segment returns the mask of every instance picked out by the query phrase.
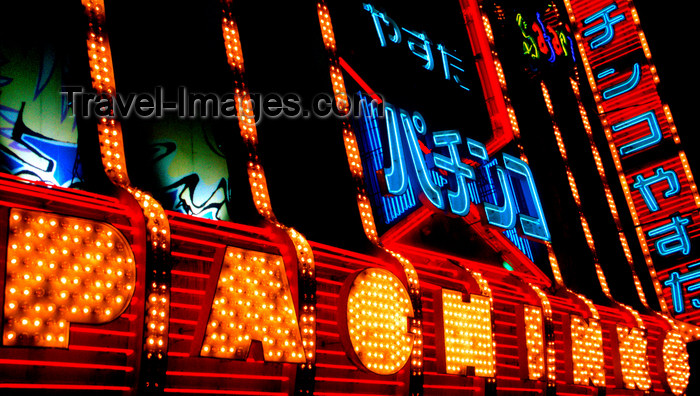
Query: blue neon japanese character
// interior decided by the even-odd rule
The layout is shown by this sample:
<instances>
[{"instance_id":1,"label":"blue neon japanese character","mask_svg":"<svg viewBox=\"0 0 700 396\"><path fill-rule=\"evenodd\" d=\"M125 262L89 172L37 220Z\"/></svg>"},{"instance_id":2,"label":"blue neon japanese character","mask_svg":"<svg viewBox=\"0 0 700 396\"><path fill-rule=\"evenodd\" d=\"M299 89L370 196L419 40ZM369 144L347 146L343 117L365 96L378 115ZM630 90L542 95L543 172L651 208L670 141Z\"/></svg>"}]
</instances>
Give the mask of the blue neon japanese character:
<instances>
[{"instance_id":1,"label":"blue neon japanese character","mask_svg":"<svg viewBox=\"0 0 700 396\"><path fill-rule=\"evenodd\" d=\"M493 179L498 180L498 187L494 184L493 186L499 197L499 199L503 201L501 205L494 204L487 202L482 203L487 223L500 228L511 229L516 226L516 204L511 181L506 171L503 167L497 165L491 168L492 176L488 179L490 183L494 183Z\"/></svg>"},{"instance_id":2,"label":"blue neon japanese character","mask_svg":"<svg viewBox=\"0 0 700 396\"><path fill-rule=\"evenodd\" d=\"M662 131L654 111L652 110L641 114L630 119L623 121L612 126L612 131L617 132L643 122L647 122L650 132L648 135L639 138L620 147L619 150L621 156L624 157L631 154L645 149L655 145L662 140Z\"/></svg>"},{"instance_id":3,"label":"blue neon japanese character","mask_svg":"<svg viewBox=\"0 0 700 396\"><path fill-rule=\"evenodd\" d=\"M471 89L462 84L462 79L458 76L465 71L461 66L462 60L455 55L449 52L444 45L438 44L437 48L441 53L441 57L444 71L445 79L454 81L462 88L468 91ZM454 69L459 73L451 73L450 68ZM456 61L460 66L452 62Z\"/></svg>"},{"instance_id":4,"label":"blue neon japanese character","mask_svg":"<svg viewBox=\"0 0 700 396\"><path fill-rule=\"evenodd\" d=\"M433 140L436 147L448 147L449 156L444 156L437 153L433 153L433 160L436 167L454 175L455 179L456 190L448 190L448 197L452 213L461 216L465 215L469 212L471 200L467 187L467 180L475 180L475 174L472 167L462 162L459 154L457 145L461 143L461 137L458 131L454 130L448 131L433 132Z\"/></svg>"},{"instance_id":5,"label":"blue neon japanese character","mask_svg":"<svg viewBox=\"0 0 700 396\"><path fill-rule=\"evenodd\" d=\"M407 40L409 49L414 55L427 62L422 66L426 69L432 71L434 67L434 60L430 46L431 42L427 37L425 33L418 33L405 28L401 29L410 35Z\"/></svg>"},{"instance_id":6,"label":"blue neon japanese character","mask_svg":"<svg viewBox=\"0 0 700 396\"><path fill-rule=\"evenodd\" d=\"M583 37L589 37L593 35L598 34L595 38L591 39L589 43L591 50L595 49L609 43L614 37L614 25L624 20L625 18L624 13L611 18L610 14L618 8L616 4L614 3L587 17L583 22L584 25L590 25L595 21L601 19L601 22L585 29L583 32Z\"/></svg>"},{"instance_id":7,"label":"blue neon japanese character","mask_svg":"<svg viewBox=\"0 0 700 396\"><path fill-rule=\"evenodd\" d=\"M665 256L675 253L680 252L684 255L688 255L691 249L690 242L686 229L686 225L690 223L689 219L678 216L674 216L669 223L660 226L649 231L647 236L651 237L664 236L656 240L655 245L656 250L660 255Z\"/></svg>"},{"instance_id":8,"label":"blue neon japanese character","mask_svg":"<svg viewBox=\"0 0 700 396\"><path fill-rule=\"evenodd\" d=\"M684 292L683 288L684 284L700 279L700 269L688 272L682 275L678 272L671 272L669 278L663 284L671 288L671 293L675 313L681 313L685 311L685 305L683 296ZM692 292L700 289L700 283L695 282L695 283L687 287L688 292ZM695 308L700 308L700 301L695 298L690 301Z\"/></svg>"},{"instance_id":9,"label":"blue neon japanese character","mask_svg":"<svg viewBox=\"0 0 700 396\"><path fill-rule=\"evenodd\" d=\"M678 177L675 171L671 170L666 170L661 167L657 167L654 175L646 178L640 174L636 176L633 186L634 188L638 189L644 200L646 205L652 213L661 209L651 190L650 186L657 183L664 181L668 182L669 188L664 193L664 197L667 198L680 193L680 185Z\"/></svg>"},{"instance_id":10,"label":"blue neon japanese character","mask_svg":"<svg viewBox=\"0 0 700 396\"><path fill-rule=\"evenodd\" d=\"M392 42L397 44L401 42L401 30L395 22L384 13L377 10L370 4L365 3L363 6L365 10L371 13L380 42L381 47L386 47L386 39L385 39L382 25L389 27L393 30L392 34L388 36Z\"/></svg>"},{"instance_id":11,"label":"blue neon japanese character","mask_svg":"<svg viewBox=\"0 0 700 396\"><path fill-rule=\"evenodd\" d=\"M519 231L527 238L549 241L551 237L544 215L544 213L531 170L526 162L516 157L504 153L503 158L505 169L507 169L513 181L523 197L524 208L521 208L521 212L526 209L528 214L519 213L520 227Z\"/></svg>"},{"instance_id":12,"label":"blue neon japanese character","mask_svg":"<svg viewBox=\"0 0 700 396\"><path fill-rule=\"evenodd\" d=\"M638 85L641 80L641 69L639 63L635 63L633 67L632 73L628 79L618 84L603 91L602 95L605 100L621 95L633 89ZM598 75L599 79L612 74L616 73L614 69L607 69L603 71Z\"/></svg>"},{"instance_id":13,"label":"blue neon japanese character","mask_svg":"<svg viewBox=\"0 0 700 396\"><path fill-rule=\"evenodd\" d=\"M406 111L398 109L400 124L397 119L396 111L392 105L385 103L385 114L387 126L391 166L385 170L385 178L389 193L396 195L402 194L406 189L408 185L407 167L399 129L403 129L405 140L418 184L428 200L439 209L444 209L444 203L440 188L435 185L430 176L426 162L416 135L416 131L425 134L425 121L417 111L411 118Z\"/></svg>"},{"instance_id":14,"label":"blue neon japanese character","mask_svg":"<svg viewBox=\"0 0 700 396\"><path fill-rule=\"evenodd\" d=\"M404 193L408 185L408 179L404 157L403 147L401 141L400 129L397 116L396 111L392 105L385 103L385 116L387 128L387 133L390 167L384 169L384 173L387 189L389 193L398 196Z\"/></svg>"}]
</instances>

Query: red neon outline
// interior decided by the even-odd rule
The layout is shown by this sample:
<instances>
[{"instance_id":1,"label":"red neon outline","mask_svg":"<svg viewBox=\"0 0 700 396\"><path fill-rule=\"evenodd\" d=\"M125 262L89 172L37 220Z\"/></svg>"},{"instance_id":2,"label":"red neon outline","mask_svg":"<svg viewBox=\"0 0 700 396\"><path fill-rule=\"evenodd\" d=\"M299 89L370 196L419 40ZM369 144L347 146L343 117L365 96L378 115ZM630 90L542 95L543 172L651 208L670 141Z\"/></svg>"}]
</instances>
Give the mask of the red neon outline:
<instances>
[{"instance_id":1,"label":"red neon outline","mask_svg":"<svg viewBox=\"0 0 700 396\"><path fill-rule=\"evenodd\" d=\"M492 99L495 109L489 112L492 124L493 136L485 145L489 154L496 152L513 140L515 136L511 122L508 115L508 109L505 96L499 80L498 73L495 66L494 51L491 47L486 31L480 11L480 3L476 0L461 0L460 4L473 53L476 59L476 64L482 87L485 101ZM499 130L504 132L499 136L495 135Z\"/></svg>"},{"instance_id":2,"label":"red neon outline","mask_svg":"<svg viewBox=\"0 0 700 396\"><path fill-rule=\"evenodd\" d=\"M211 277L207 274L203 274L194 272L190 272L177 270L172 270L170 275L175 275L187 277L192 277L204 279L208 279Z\"/></svg>"},{"instance_id":3,"label":"red neon outline","mask_svg":"<svg viewBox=\"0 0 700 396\"><path fill-rule=\"evenodd\" d=\"M132 388L124 386L87 385L73 384L43 384L29 383L25 384L21 383L0 383L0 388L11 389L43 389L66 390L98 390L121 391L131 391Z\"/></svg>"},{"instance_id":4,"label":"red neon outline","mask_svg":"<svg viewBox=\"0 0 700 396\"><path fill-rule=\"evenodd\" d=\"M169 351L167 354L168 357L176 357L189 358L190 356L190 354L189 353L181 352L173 352Z\"/></svg>"},{"instance_id":5,"label":"red neon outline","mask_svg":"<svg viewBox=\"0 0 700 396\"><path fill-rule=\"evenodd\" d=\"M465 390L478 391L482 389L483 388L478 387L474 387L454 385L449 385L429 384L424 384L423 386L424 388L433 389L439 389L460 390ZM430 375L427 372L426 375Z\"/></svg>"},{"instance_id":6,"label":"red neon outline","mask_svg":"<svg viewBox=\"0 0 700 396\"><path fill-rule=\"evenodd\" d=\"M340 66L363 88L370 97L377 101L377 104L382 103L382 100L369 86L359 75L358 73L353 70L350 66L342 57L338 57Z\"/></svg>"},{"instance_id":7,"label":"red neon outline","mask_svg":"<svg viewBox=\"0 0 700 396\"><path fill-rule=\"evenodd\" d=\"M130 332L110 330L100 329L96 328L82 327L71 325L70 330L72 332L84 333L95 334L108 335L130 337L136 337L136 332Z\"/></svg>"},{"instance_id":8,"label":"red neon outline","mask_svg":"<svg viewBox=\"0 0 700 396\"><path fill-rule=\"evenodd\" d=\"M333 364L317 363L316 365L317 367L326 368L339 369L346 370L355 371L359 370L356 366L346 365Z\"/></svg>"},{"instance_id":9,"label":"red neon outline","mask_svg":"<svg viewBox=\"0 0 700 396\"><path fill-rule=\"evenodd\" d=\"M248 391L227 390L209 389L185 388L166 388L162 391L165 393L179 393L202 394L215 394L238 395L246 395L255 394L261 396L288 396L288 392L266 392L254 391L256 392Z\"/></svg>"},{"instance_id":10,"label":"red neon outline","mask_svg":"<svg viewBox=\"0 0 700 396\"><path fill-rule=\"evenodd\" d=\"M400 387L405 386L404 382L400 381L373 380L368 379L352 378L345 378L323 377L316 377L315 380L325 382L349 382L354 383L373 384L394 386L398 386Z\"/></svg>"},{"instance_id":11,"label":"red neon outline","mask_svg":"<svg viewBox=\"0 0 700 396\"><path fill-rule=\"evenodd\" d=\"M351 393L329 392L314 392L314 395L319 396L346 396L350 395L355 396L384 396L383 394L379 394L357 393L353 392Z\"/></svg>"},{"instance_id":12,"label":"red neon outline","mask_svg":"<svg viewBox=\"0 0 700 396\"><path fill-rule=\"evenodd\" d=\"M173 323L183 324L188 325L197 325L199 322L191 320L182 319L176 318L170 318L170 322Z\"/></svg>"},{"instance_id":13,"label":"red neon outline","mask_svg":"<svg viewBox=\"0 0 700 396\"><path fill-rule=\"evenodd\" d=\"M0 174L0 185L12 185L14 182L22 184L29 189L38 191L42 191L46 188L56 192L61 193L75 197L96 200L104 202L108 202L116 206L123 206L120 201L116 198L87 191L68 188L58 186L39 181L34 181L22 178L18 176L2 173L4 174Z\"/></svg>"},{"instance_id":14,"label":"red neon outline","mask_svg":"<svg viewBox=\"0 0 700 396\"><path fill-rule=\"evenodd\" d=\"M101 352L112 353L122 353L127 356L131 356L135 351L131 349L115 348L99 347L83 345L69 345L68 350L85 351Z\"/></svg>"},{"instance_id":15,"label":"red neon outline","mask_svg":"<svg viewBox=\"0 0 700 396\"><path fill-rule=\"evenodd\" d=\"M196 289L190 289L174 287L171 287L171 292L184 294L195 295L205 295L206 293L205 291Z\"/></svg>"},{"instance_id":16,"label":"red neon outline","mask_svg":"<svg viewBox=\"0 0 700 396\"><path fill-rule=\"evenodd\" d=\"M219 378L244 379L259 380L284 381L288 381L290 378L281 376L257 375L240 374L226 373L203 372L183 371L170 371L166 371L166 375L173 376L196 377Z\"/></svg>"},{"instance_id":17,"label":"red neon outline","mask_svg":"<svg viewBox=\"0 0 700 396\"><path fill-rule=\"evenodd\" d=\"M32 360L18 359L0 359L0 364L15 365L43 366L52 367L78 368L102 370L110 370L130 372L134 371L134 367L126 366L106 365L87 363L76 363L70 362L50 361Z\"/></svg>"}]
</instances>

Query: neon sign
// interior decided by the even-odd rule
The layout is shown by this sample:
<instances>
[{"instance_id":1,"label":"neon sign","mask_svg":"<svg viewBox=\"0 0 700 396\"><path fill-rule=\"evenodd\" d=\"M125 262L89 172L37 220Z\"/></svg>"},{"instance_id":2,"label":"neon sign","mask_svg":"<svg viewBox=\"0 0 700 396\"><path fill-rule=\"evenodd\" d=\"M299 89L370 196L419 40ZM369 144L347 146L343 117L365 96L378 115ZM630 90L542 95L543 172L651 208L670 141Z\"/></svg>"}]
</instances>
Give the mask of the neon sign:
<instances>
[{"instance_id":1,"label":"neon sign","mask_svg":"<svg viewBox=\"0 0 700 396\"><path fill-rule=\"evenodd\" d=\"M696 290L700 289L700 284L690 282L700 280L700 269L696 269L682 275L678 272L672 272L669 277L663 284L671 288L674 310L678 313L683 313L685 310L685 304L683 300L684 288L684 283L692 283L687 288L688 292L692 292ZM691 303L694 308L700 308L700 299L694 298L691 299ZM698 264L688 265L689 269L697 266Z\"/></svg>"},{"instance_id":2,"label":"neon sign","mask_svg":"<svg viewBox=\"0 0 700 396\"><path fill-rule=\"evenodd\" d=\"M409 393L415 395L471 391L486 393L556 393L549 383L564 382L562 376L572 374L567 384L605 384L607 374L630 373L640 390L645 386L637 373L625 367L632 365L643 372L649 366L644 325L615 334L610 324L622 323L619 310L607 309L599 317L592 305L579 304L558 294L550 306L546 294L517 277L489 264L457 258L445 260L438 252L408 253L408 259L386 249L399 263L305 240L303 236L277 222L269 204L266 176L256 156L247 168L258 211L270 221L264 226L206 221L175 212L146 212L148 218L161 216L174 243L161 253L169 267L145 258L153 241L144 230L156 231L132 201L78 192L43 188L3 179L0 233L8 233L5 266L16 265L2 287L28 290L27 299L50 300L58 297L45 293L47 285L60 291L60 278L42 275L39 262L54 245L82 267L56 268L77 277L76 294L69 297L74 301L89 300L81 314L112 314L120 323L89 322L91 326L71 326L70 332L90 335L68 339L66 348L58 351L46 345L3 345L1 389L121 391L138 394L137 381L155 382L155 393L230 393L259 392L267 394ZM449 211L476 202L477 195L455 193L481 181L496 191L510 182L510 189L483 206L504 223L524 226L520 210L504 209L520 202L518 191L532 191L530 168L517 158L505 155L491 160L483 145L452 130L430 133L422 117L393 107L409 185L413 175L401 115L406 113L413 132L425 130L424 136L416 136L423 158L432 179ZM688 359L684 340L661 321L645 316L650 329L649 355L656 351L663 360L652 373L655 385L667 380L681 394L687 384ZM530 365L518 379L515 351L520 341L512 333L524 333L534 346ZM68 238L43 243L45 221L54 217ZM251 115L242 117L242 133L254 154L258 136ZM122 295L96 296L90 288L100 288L112 273ZM224 38L239 37L230 12L223 17ZM27 315L45 315L50 307L27 303L18 309ZM540 305L516 322L524 301ZM151 284L145 274L167 270L168 275ZM412 266L408 260L427 258L435 265ZM99 271L85 269L90 259L103 263ZM150 208L159 205L146 195L140 205ZM97 241L98 229L115 238ZM486 277L470 271L471 266L486 269ZM616 336L622 341L611 348L602 348ZM17 315L2 322L14 327ZM566 386L559 393L584 390ZM242 71L244 65L231 61L232 68ZM158 353L158 361L140 358ZM19 325L36 327L32 318L26 323ZM22 339L34 336L30 327ZM28 207L17 212L10 205ZM552 314L559 324L554 332ZM477 159L465 164L466 155ZM129 311L119 312L128 301ZM70 323L82 324L82 316ZM107 222L124 217L112 226Z\"/></svg>"},{"instance_id":3,"label":"neon sign","mask_svg":"<svg viewBox=\"0 0 700 396\"><path fill-rule=\"evenodd\" d=\"M583 36L587 38L594 36L589 42L589 45L592 50L600 47L611 42L614 37L614 25L625 20L625 16L622 13L611 18L610 13L617 10L617 4L614 3L608 6L607 6L587 17L583 22L586 28L583 32Z\"/></svg>"},{"instance_id":4,"label":"neon sign","mask_svg":"<svg viewBox=\"0 0 700 396\"><path fill-rule=\"evenodd\" d=\"M384 12L378 10L370 4L364 3L363 9L370 13L375 26L380 46L385 48L388 44L387 40L394 44L400 44L404 38L411 53L423 61L422 67L430 71L434 70L436 61L431 47L432 41L427 37L426 33L414 31L400 26ZM439 43L437 47L442 65L445 80L451 81L455 83L461 88L468 91L470 90L465 84L464 77L460 77L464 71L462 64L462 60L458 57L443 44Z\"/></svg>"},{"instance_id":5,"label":"neon sign","mask_svg":"<svg viewBox=\"0 0 700 396\"><path fill-rule=\"evenodd\" d=\"M520 30L522 37L522 48L523 54L528 56L534 60L546 59L548 62L553 63L557 61L558 57L564 58L569 57L574 61L576 59L572 40L569 34L563 26L552 26L552 24L544 22L541 13L537 12L534 20L529 20L521 13L516 14L516 22Z\"/></svg>"},{"instance_id":6,"label":"neon sign","mask_svg":"<svg viewBox=\"0 0 700 396\"><path fill-rule=\"evenodd\" d=\"M672 311L677 319L698 323L700 312L699 286L700 272L695 268L698 258L693 243L699 218L700 198L685 153L680 146L680 141L668 106L662 103L657 88L659 80L635 9L631 2L587 1L567 0L566 5L572 22L578 32L578 46L596 100L606 136L643 252L663 310L672 305Z\"/></svg>"},{"instance_id":7,"label":"neon sign","mask_svg":"<svg viewBox=\"0 0 700 396\"><path fill-rule=\"evenodd\" d=\"M483 209L487 223L498 228L512 229L517 226L519 234L534 240L548 241L550 236L532 173L528 165L520 159L505 153L501 155L502 165L494 165L490 172L478 172L467 161L476 165L490 163L486 148L482 143L468 138L463 142L460 132L456 130L428 132L427 124L419 112L408 112L385 102L384 106L388 147L388 166L383 169L386 190L391 195L400 196L406 193L410 186L415 186L433 206L457 216L468 215L471 206L470 183L487 184L489 190L496 192L497 202L483 202Z\"/></svg>"},{"instance_id":8,"label":"neon sign","mask_svg":"<svg viewBox=\"0 0 700 396\"><path fill-rule=\"evenodd\" d=\"M322 278L333 277L339 280L336 293L324 292L340 304L340 308L320 303L323 331L302 331L305 316L296 311L294 303L302 292L291 286L293 276L287 273L282 255L228 245L217 248L210 280L188 291L206 296L196 302L200 319L192 322L195 336L173 334L182 339L192 339L190 352L183 352L183 347L167 346L168 353L192 363L210 358L238 362L241 369L249 365L303 364L312 357L303 347L332 337L346 358L359 369L379 375L396 375L412 361L422 364L424 357L412 354L412 345L423 340L408 324L418 308L410 297L406 282L390 271L358 255L345 265L363 264L354 272L323 272ZM67 337L70 323L100 325L123 316L125 308L144 285L135 282L135 264L131 246L112 224L58 215L50 212L12 209L7 219L12 234L8 242L8 280L5 284L5 306L3 348L64 348L70 354L82 344ZM562 334L566 382L575 385L605 385L607 369L602 363L612 355L616 376L624 376L624 382L615 387L650 389L651 376L668 382L678 395L687 387L688 357L682 337L673 332L661 332L653 320L648 323L660 336L648 344L644 328L617 325L616 331L603 331L602 318L590 307L593 317L582 318L579 311L560 311L565 305L557 305L556 312L563 318ZM470 272L479 288L455 290L455 285L434 284L430 274L419 281L423 290L433 290L432 297L422 300L434 310L435 335L428 343L435 354L435 372L440 375L497 378L496 337L503 333L492 324L504 316L493 309L494 301L489 282L479 274ZM546 329L544 325L545 309L522 304L522 317L512 323L528 344L523 378L540 381L544 375ZM648 348L656 348L664 362L654 373L649 370ZM262 355L250 354L253 339L261 342ZM44 249L24 249L27 244L37 244L47 239ZM34 263L30 277L23 276L25 263ZM64 265L65 257L79 257L74 265ZM348 257L328 255L336 265ZM517 293L525 285L515 283L512 290ZM338 314L338 320L325 319L329 313ZM605 342L613 342L613 348L602 348ZM332 347L325 345L322 351L328 355ZM194 247L185 241L182 249ZM50 257L55 246L57 258ZM178 227L192 227L184 222Z\"/></svg>"},{"instance_id":9,"label":"neon sign","mask_svg":"<svg viewBox=\"0 0 700 396\"><path fill-rule=\"evenodd\" d=\"M320 369L344 367L353 374L318 373L309 378L321 390L330 379L367 381L367 375L378 374L389 377L371 379L366 388L387 380L404 387L408 378L406 367L414 363L449 384L460 379L492 381L497 392L506 392L510 383L500 380L503 357L496 353L496 343L502 348L521 343L528 351L521 356L529 362L521 366L520 379L534 382L522 390L539 389L545 379L573 385L605 381L600 375L620 377L624 382L606 385L630 389L650 389L650 382L667 384L678 395L688 386L688 356L683 338L654 318L643 314L635 326L621 324L618 310L598 314L593 305L577 309L567 300L549 305L546 293L523 298L530 304L541 299L543 306L522 305L511 296L521 296L528 284L515 280L508 289L496 286L504 282L492 271L483 276L459 266L449 266L454 279L436 276L433 270L418 270L409 281L374 258L338 249L336 253L313 247L326 258L317 276L325 286L318 294L317 317L305 315L298 302L305 292L294 285L294 274L267 240L251 238L251 231L264 229L232 223L229 229L212 231L219 242L246 236L245 247L220 243L196 256L188 253L209 240L211 234L191 235L211 222L170 211L169 216L190 221L172 221L174 233L180 241L172 254L175 297L165 305L174 312L167 321L173 329L169 336L177 341L162 346L169 357L164 385L166 391L210 389L205 382L185 382L188 377L211 378L216 390L241 390L241 381L224 381L235 367L235 379L243 378L253 386L273 386L272 381L299 383L286 368L300 367L314 358L306 346L319 344ZM125 218L114 224L98 219L107 201L96 195L81 195L81 201L64 203L70 192L34 187L18 194L20 182L3 179L6 197L13 204L24 198L27 209L4 207L8 257L4 288L3 345L6 374L19 389L35 385L18 376L43 364L62 364L62 371L78 378L58 386L79 386L98 370L112 369L135 374L117 379L125 392L137 393L136 377L150 373L153 366L130 362L124 358L150 343L150 337L136 338L136 333L144 323L151 327L148 304L138 303L149 285L136 281L148 269L139 264L138 245L149 244L144 238L131 243ZM433 334L426 337L411 325L419 310L432 310ZM81 209L86 219L52 212L57 204L33 199L51 193L68 213ZM545 317L560 316L565 324L556 335L549 330ZM49 373L38 372L35 382L53 387ZM423 295L420 300L411 299L411 282L420 285ZM432 379L416 389L427 394L433 388ZM110 356L114 364L96 364L98 356ZM562 342L563 352L554 353L553 342ZM95 389L111 385L99 379L94 384ZM309 328L307 322L319 320L319 329ZM607 322L618 320L616 332ZM658 352L658 363L652 366L654 351ZM419 350L410 346L425 343ZM192 262L209 262L206 267ZM40 210L34 205L49 205ZM601 366L602 360L613 364Z\"/></svg>"}]
</instances>

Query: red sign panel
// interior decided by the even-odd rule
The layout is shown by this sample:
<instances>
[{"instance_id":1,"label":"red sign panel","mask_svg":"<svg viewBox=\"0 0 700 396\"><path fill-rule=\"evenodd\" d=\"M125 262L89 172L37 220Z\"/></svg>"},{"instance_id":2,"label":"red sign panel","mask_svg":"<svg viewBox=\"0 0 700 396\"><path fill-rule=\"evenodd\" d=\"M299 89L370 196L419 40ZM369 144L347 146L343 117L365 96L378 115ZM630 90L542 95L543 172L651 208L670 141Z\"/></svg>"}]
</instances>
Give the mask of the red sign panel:
<instances>
[{"instance_id":1,"label":"red sign panel","mask_svg":"<svg viewBox=\"0 0 700 396\"><path fill-rule=\"evenodd\" d=\"M694 268L700 260L700 252L697 247L699 195L686 156L682 149L669 108L661 100L657 87L659 81L633 2L601 0L593 1L570 0L566 3L588 78L596 99L598 110L634 224L662 309L667 310L678 319L696 324L700 323L700 299L693 298L700 289L700 269Z\"/></svg>"}]
</instances>

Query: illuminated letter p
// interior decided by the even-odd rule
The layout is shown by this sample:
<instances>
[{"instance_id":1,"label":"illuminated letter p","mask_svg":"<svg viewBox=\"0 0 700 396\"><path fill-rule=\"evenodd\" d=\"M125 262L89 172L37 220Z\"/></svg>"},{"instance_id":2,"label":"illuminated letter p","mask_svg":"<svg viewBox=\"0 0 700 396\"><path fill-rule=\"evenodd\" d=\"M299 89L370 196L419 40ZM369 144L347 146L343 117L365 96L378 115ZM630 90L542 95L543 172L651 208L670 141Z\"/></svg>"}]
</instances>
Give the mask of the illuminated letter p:
<instances>
[{"instance_id":1,"label":"illuminated letter p","mask_svg":"<svg viewBox=\"0 0 700 396\"><path fill-rule=\"evenodd\" d=\"M10 213L5 284L5 301L3 335L3 346L69 347L69 323L103 324L119 317L129 304L134 293L136 275L134 257L128 242L118 230L109 224L51 213L12 209Z\"/></svg>"}]
</instances>

